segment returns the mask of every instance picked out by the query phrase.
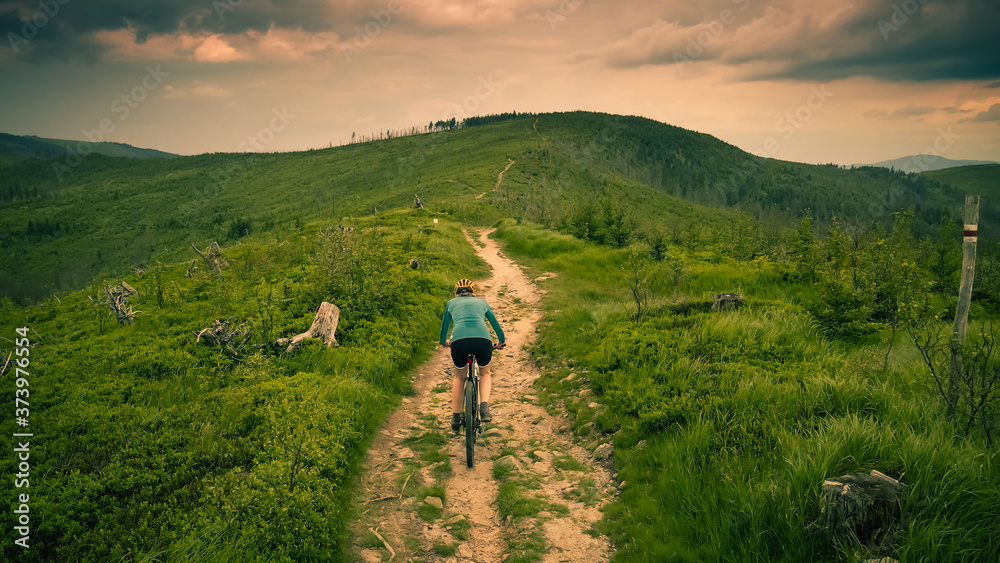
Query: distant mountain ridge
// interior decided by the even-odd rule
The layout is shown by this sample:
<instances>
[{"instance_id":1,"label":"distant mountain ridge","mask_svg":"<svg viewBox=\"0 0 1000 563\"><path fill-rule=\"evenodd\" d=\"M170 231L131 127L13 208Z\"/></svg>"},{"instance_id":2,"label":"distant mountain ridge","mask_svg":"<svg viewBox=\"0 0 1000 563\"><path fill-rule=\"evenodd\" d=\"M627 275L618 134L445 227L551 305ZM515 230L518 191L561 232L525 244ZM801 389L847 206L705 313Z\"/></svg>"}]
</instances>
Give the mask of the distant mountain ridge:
<instances>
[{"instance_id":1,"label":"distant mountain ridge","mask_svg":"<svg viewBox=\"0 0 1000 563\"><path fill-rule=\"evenodd\" d=\"M17 156L1 143L15 141L35 151L66 149L34 137L0 136L0 294L19 302L43 299L54 291L82 289L100 272L118 273L188 258L191 244L233 243L247 232L280 239L299 235L303 228L336 225L341 219L412 207L416 196L431 210L487 225L503 217L517 217L589 238L597 231L622 243L632 235L651 238L733 240L744 246L765 236L778 253L782 228L798 224L807 212L818 231L839 223L866 230L876 223L887 229L898 211L913 209L912 233L920 238L937 234L943 216L961 217L965 194L990 194L982 188L999 184L1000 165L958 168L942 177L867 166L851 170L834 165L812 165L754 156L714 137L645 118L588 112L567 112L483 119L489 123L313 150L287 153L217 153L169 158L116 158L94 153L68 163L66 153L40 158ZM984 240L1000 222L1000 199L984 196L980 212ZM627 227L610 234L597 223L610 224Z\"/></svg>"},{"instance_id":2,"label":"distant mountain ridge","mask_svg":"<svg viewBox=\"0 0 1000 563\"><path fill-rule=\"evenodd\" d=\"M994 164L998 163L994 161L970 160L954 160L945 158L937 155L922 154L920 155L912 155L870 164L859 164L854 166L871 166L889 168L909 173L917 173L966 166L989 164Z\"/></svg>"},{"instance_id":3,"label":"distant mountain ridge","mask_svg":"<svg viewBox=\"0 0 1000 563\"><path fill-rule=\"evenodd\" d=\"M73 152L102 154L107 156L141 158L173 158L180 155L157 150L135 147L124 143L108 142L95 142L42 138L35 136L20 136L0 133L0 154L10 154L21 156L43 158L68 154ZM90 150L82 149L86 145Z\"/></svg>"}]
</instances>

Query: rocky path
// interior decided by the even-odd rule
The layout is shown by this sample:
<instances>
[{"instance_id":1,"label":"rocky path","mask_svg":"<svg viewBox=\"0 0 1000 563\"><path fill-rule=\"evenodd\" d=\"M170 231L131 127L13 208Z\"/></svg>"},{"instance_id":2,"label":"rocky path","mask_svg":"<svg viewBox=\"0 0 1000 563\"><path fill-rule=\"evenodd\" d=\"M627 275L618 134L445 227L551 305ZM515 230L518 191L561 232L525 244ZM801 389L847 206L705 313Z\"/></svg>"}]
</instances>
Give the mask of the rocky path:
<instances>
[{"instance_id":1,"label":"rocky path","mask_svg":"<svg viewBox=\"0 0 1000 563\"><path fill-rule=\"evenodd\" d=\"M611 551L607 539L592 530L592 524L601 518L600 507L615 494L615 485L607 468L594 460L593 453L573 443L566 418L553 408L553 416L538 404L533 382L539 375L525 348L534 340L540 294L536 287L514 263L502 256L496 243L483 232L473 243L481 257L492 266L492 277L477 281L480 296L490 302L506 334L509 347L493 354L493 420L477 444L475 467L467 468L463 437L450 432L450 356L443 347L417 372L415 397L403 399L402 407L388 418L368 454L367 469L358 486L361 517L352 524L355 561L453 561L498 562L512 558L549 562L574 561L607 562Z\"/></svg>"}]
</instances>

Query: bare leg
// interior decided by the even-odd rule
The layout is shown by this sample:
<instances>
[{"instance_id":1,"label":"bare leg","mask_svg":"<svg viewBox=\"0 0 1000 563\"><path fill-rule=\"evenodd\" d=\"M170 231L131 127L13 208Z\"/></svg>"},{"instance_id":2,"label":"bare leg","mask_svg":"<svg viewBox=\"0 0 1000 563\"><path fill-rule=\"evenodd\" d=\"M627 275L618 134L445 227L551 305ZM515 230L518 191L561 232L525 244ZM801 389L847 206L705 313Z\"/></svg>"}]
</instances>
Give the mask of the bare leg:
<instances>
[{"instance_id":1,"label":"bare leg","mask_svg":"<svg viewBox=\"0 0 1000 563\"><path fill-rule=\"evenodd\" d=\"M489 402L491 389L491 379L489 366L481 366L480 369L480 386L479 384L480 398L480 402Z\"/></svg>"},{"instance_id":2,"label":"bare leg","mask_svg":"<svg viewBox=\"0 0 1000 563\"><path fill-rule=\"evenodd\" d=\"M454 375L452 387L452 413L460 413L464 412L464 386L466 378L467 367L454 367Z\"/></svg>"}]
</instances>

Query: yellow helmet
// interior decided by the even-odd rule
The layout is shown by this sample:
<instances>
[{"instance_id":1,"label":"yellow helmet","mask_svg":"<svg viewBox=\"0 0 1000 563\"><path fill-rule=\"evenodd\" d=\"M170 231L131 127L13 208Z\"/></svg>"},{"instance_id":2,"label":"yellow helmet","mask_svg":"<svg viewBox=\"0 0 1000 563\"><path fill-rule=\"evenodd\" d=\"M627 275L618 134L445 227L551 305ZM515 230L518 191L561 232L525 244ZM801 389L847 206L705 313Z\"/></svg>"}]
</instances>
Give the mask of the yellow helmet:
<instances>
[{"instance_id":1,"label":"yellow helmet","mask_svg":"<svg viewBox=\"0 0 1000 563\"><path fill-rule=\"evenodd\" d=\"M475 294L477 287L471 280L463 278L458 281L455 285L455 293L458 294L465 292L470 292Z\"/></svg>"}]
</instances>

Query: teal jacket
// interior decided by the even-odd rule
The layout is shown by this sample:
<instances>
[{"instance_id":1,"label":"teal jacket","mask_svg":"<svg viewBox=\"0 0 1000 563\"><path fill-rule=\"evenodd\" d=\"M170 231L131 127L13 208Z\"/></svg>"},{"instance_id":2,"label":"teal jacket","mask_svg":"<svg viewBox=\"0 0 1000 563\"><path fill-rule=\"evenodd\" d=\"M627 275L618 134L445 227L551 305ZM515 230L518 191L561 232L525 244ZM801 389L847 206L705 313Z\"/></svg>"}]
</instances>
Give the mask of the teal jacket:
<instances>
[{"instance_id":1,"label":"teal jacket","mask_svg":"<svg viewBox=\"0 0 1000 563\"><path fill-rule=\"evenodd\" d=\"M484 319L489 321L495 332L500 344L505 342L504 334L491 308L485 300L472 296L460 296L452 299L447 303L443 318L439 340L441 345L445 344L450 326L454 321L454 328L451 339L453 341L468 338L483 338L492 340L489 330Z\"/></svg>"}]
</instances>

